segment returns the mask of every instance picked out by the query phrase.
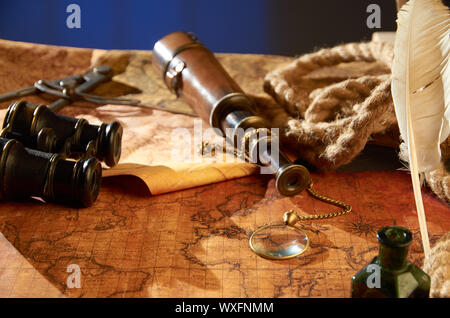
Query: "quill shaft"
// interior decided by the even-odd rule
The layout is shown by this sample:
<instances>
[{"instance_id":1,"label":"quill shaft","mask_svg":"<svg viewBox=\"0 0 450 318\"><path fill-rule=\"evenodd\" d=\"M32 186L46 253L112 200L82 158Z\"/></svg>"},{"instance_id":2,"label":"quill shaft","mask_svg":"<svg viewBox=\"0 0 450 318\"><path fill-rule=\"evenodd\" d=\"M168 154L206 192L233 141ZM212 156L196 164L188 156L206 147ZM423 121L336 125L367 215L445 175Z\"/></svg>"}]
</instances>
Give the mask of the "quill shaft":
<instances>
[{"instance_id":1,"label":"quill shaft","mask_svg":"<svg viewBox=\"0 0 450 318\"><path fill-rule=\"evenodd\" d=\"M427 228L424 208L420 182L419 178L419 174L417 170L417 157L415 151L409 151L409 158L411 169L411 176L414 194L416 207L418 218L421 236L422 243L425 257L428 258L430 249L430 245ZM412 122L409 118L408 123L409 137L409 149L415 149L414 138L414 133L412 127ZM410 117L410 112L408 112L408 117Z\"/></svg>"},{"instance_id":2,"label":"quill shaft","mask_svg":"<svg viewBox=\"0 0 450 318\"><path fill-rule=\"evenodd\" d=\"M399 12L397 22L398 26L396 36L394 51L394 60L392 68L392 93L396 115L403 143L401 147L402 158L408 157L415 200L423 247L425 256L429 255L430 246L419 177L420 173L433 171L441 165L441 154L439 144L448 137L450 131L448 101L450 77L448 75L449 47L449 9L439 0L409 0Z\"/></svg>"},{"instance_id":3,"label":"quill shaft","mask_svg":"<svg viewBox=\"0 0 450 318\"><path fill-rule=\"evenodd\" d=\"M419 177L419 166L418 162L413 121L411 98L410 76L411 58L412 49L408 48L407 53L406 83L406 103L407 127L409 158L412 182L420 231L425 258L428 258L429 254L430 246L423 202ZM409 22L408 35L408 42L410 46L413 42L413 26L414 20L411 18ZM418 9L413 3L411 10L411 16L414 16L414 10Z\"/></svg>"}]
</instances>

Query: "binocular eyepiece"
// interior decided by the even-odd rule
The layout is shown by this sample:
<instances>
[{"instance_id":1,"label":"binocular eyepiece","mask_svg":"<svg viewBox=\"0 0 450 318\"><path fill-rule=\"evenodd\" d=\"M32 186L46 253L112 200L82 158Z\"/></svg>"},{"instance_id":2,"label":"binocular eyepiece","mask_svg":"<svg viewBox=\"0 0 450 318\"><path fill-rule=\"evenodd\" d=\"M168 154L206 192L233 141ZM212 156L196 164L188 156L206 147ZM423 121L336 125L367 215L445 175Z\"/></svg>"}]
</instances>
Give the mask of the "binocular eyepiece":
<instances>
[{"instance_id":1,"label":"binocular eyepiece","mask_svg":"<svg viewBox=\"0 0 450 318\"><path fill-rule=\"evenodd\" d=\"M49 202L57 202L79 206L86 207L90 206L96 200L101 182L102 170L100 162L93 157L76 161L66 160L59 154L49 153L26 148L17 140L4 138L0 138L0 198L8 200L15 199L20 199L28 197L40 197Z\"/></svg>"},{"instance_id":2,"label":"binocular eyepiece","mask_svg":"<svg viewBox=\"0 0 450 318\"><path fill-rule=\"evenodd\" d=\"M23 101L19 101L10 105L4 120L3 129L0 134L0 137L19 140L25 147L51 153L58 153L66 157L86 159L90 157L95 157L99 160L104 162L111 167L117 164L120 158L121 152L121 144L123 129L119 122L115 121L109 124L103 123L99 126L89 124L85 119L80 119L66 116L55 113L45 105L35 105L29 104Z\"/></svg>"},{"instance_id":3,"label":"binocular eyepiece","mask_svg":"<svg viewBox=\"0 0 450 318\"><path fill-rule=\"evenodd\" d=\"M107 124L103 123L99 126L89 124L85 119L80 119L57 114L46 106L29 104L23 101L19 101L10 105L7 111L0 134L0 198L9 200L27 197L40 197L47 201L86 207L91 206L98 196L102 173L101 160L111 167L118 163L121 155L122 127L117 121ZM75 160L65 160L70 157Z\"/></svg>"}]
</instances>

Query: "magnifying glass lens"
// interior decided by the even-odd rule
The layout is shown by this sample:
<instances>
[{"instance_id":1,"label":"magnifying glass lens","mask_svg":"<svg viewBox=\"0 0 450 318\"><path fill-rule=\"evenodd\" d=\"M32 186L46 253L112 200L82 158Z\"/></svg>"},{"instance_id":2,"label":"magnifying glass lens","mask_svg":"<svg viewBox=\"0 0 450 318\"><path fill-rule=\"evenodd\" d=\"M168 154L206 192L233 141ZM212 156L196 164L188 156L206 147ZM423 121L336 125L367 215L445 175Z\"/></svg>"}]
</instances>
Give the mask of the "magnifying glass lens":
<instances>
[{"instance_id":1,"label":"magnifying glass lens","mask_svg":"<svg viewBox=\"0 0 450 318\"><path fill-rule=\"evenodd\" d=\"M309 245L309 240L305 232L294 226L280 224L275 225L267 225L259 228L250 236L250 247L255 253L265 258L272 259L286 259L296 257L305 251Z\"/></svg>"}]
</instances>

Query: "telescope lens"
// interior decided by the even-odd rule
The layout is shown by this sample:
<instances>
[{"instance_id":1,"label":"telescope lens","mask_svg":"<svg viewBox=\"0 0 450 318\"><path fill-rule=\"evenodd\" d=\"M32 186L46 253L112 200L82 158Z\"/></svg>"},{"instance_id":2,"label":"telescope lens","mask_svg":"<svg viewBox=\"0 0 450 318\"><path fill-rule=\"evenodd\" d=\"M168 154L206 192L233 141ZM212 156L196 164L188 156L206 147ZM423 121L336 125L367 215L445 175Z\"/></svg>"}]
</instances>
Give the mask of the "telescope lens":
<instances>
[{"instance_id":1,"label":"telescope lens","mask_svg":"<svg viewBox=\"0 0 450 318\"><path fill-rule=\"evenodd\" d=\"M311 182L310 176L308 171L305 167L298 165L288 165L280 168L276 175L276 186L278 190L282 195L291 196L301 192L309 186Z\"/></svg>"}]
</instances>

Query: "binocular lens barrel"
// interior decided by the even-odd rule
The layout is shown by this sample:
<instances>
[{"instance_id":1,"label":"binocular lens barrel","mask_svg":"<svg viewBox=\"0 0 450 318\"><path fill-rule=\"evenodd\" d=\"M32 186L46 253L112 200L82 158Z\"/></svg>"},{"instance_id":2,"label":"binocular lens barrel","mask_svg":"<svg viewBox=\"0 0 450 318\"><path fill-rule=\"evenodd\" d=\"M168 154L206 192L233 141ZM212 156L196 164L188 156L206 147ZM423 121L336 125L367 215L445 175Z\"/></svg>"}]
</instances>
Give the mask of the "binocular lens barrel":
<instances>
[{"instance_id":1,"label":"binocular lens barrel","mask_svg":"<svg viewBox=\"0 0 450 318\"><path fill-rule=\"evenodd\" d=\"M36 150L25 148L19 141L5 138L0 138L0 198L8 200L21 199L29 197L40 197L47 201L68 204L85 207L91 206L97 198L101 181L102 171L101 165L99 161L93 157L86 160L70 161L72 160L64 160L61 155L43 152Z\"/></svg>"},{"instance_id":2,"label":"binocular lens barrel","mask_svg":"<svg viewBox=\"0 0 450 318\"><path fill-rule=\"evenodd\" d=\"M3 124L2 137L19 140L26 147L52 153L59 153L72 158L86 158L94 156L99 160L104 162L111 167L116 165L119 161L121 153L121 145L123 129L119 122L115 121L109 124L102 123L101 126L91 125L84 119L75 118L54 113L51 109L43 105L35 105L29 104L24 101L20 101L10 105Z\"/></svg>"}]
</instances>

